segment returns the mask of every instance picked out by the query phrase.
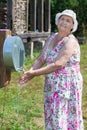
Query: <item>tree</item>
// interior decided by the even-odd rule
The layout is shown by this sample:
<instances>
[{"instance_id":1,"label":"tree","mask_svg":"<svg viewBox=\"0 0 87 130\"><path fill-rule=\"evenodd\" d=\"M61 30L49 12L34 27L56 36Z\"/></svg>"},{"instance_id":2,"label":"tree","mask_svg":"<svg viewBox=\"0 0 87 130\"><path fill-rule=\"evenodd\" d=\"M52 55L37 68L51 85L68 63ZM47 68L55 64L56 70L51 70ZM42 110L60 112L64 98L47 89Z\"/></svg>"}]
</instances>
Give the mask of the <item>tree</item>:
<instances>
[{"instance_id":1,"label":"tree","mask_svg":"<svg viewBox=\"0 0 87 130\"><path fill-rule=\"evenodd\" d=\"M86 14L87 10L87 1L85 0L66 0L68 1L64 0L51 0L51 29L54 33L56 31L55 18L56 13L63 11L65 9L71 9L76 12L77 16L77 19L79 24L77 32L75 34L79 36L86 36L87 34L87 12Z\"/></svg>"},{"instance_id":2,"label":"tree","mask_svg":"<svg viewBox=\"0 0 87 130\"><path fill-rule=\"evenodd\" d=\"M77 31L79 34L79 36L87 36L87 12L86 14L87 10L87 1L83 0L78 0L79 4L77 10L76 8L78 18L79 26L78 27L78 31Z\"/></svg>"}]
</instances>

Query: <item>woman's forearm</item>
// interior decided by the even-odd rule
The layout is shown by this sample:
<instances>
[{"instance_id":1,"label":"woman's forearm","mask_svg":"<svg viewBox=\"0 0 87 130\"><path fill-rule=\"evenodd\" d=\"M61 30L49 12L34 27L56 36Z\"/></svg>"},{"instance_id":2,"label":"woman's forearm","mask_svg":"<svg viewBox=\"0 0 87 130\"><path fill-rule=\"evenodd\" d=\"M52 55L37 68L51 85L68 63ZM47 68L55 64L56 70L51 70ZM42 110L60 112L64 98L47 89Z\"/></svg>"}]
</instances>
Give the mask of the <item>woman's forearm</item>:
<instances>
[{"instance_id":1,"label":"woman's forearm","mask_svg":"<svg viewBox=\"0 0 87 130\"><path fill-rule=\"evenodd\" d=\"M37 60L36 58L36 60L32 66L31 69L35 70L41 68L43 66L44 62L43 63L39 57Z\"/></svg>"},{"instance_id":2,"label":"woman's forearm","mask_svg":"<svg viewBox=\"0 0 87 130\"><path fill-rule=\"evenodd\" d=\"M54 63L52 63L48 65L39 69L34 70L33 73L36 77L37 76L48 74L53 72L61 68L61 66L58 66Z\"/></svg>"}]
</instances>

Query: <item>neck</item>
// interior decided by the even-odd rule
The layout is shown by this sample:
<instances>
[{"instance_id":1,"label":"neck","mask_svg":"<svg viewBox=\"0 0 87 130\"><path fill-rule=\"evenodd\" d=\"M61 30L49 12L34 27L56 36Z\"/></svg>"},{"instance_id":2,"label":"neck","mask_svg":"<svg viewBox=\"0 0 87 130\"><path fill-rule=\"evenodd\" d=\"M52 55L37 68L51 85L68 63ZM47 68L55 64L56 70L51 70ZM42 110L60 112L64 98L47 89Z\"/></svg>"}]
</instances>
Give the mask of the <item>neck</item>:
<instances>
[{"instance_id":1,"label":"neck","mask_svg":"<svg viewBox=\"0 0 87 130\"><path fill-rule=\"evenodd\" d=\"M61 32L63 33L59 32L58 35L61 39L70 35L72 33L68 32L67 33Z\"/></svg>"}]
</instances>

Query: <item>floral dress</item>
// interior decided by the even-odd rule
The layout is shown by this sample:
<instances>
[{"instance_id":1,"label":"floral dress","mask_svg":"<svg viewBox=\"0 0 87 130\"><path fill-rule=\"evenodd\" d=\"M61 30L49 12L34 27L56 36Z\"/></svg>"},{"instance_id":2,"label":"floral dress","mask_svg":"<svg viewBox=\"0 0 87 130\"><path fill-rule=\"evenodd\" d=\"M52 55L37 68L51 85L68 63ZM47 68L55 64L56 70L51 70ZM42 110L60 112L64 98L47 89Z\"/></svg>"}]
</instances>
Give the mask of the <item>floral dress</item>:
<instances>
[{"instance_id":1,"label":"floral dress","mask_svg":"<svg viewBox=\"0 0 87 130\"><path fill-rule=\"evenodd\" d=\"M80 48L78 45L78 48L76 48L77 53L73 54L70 58L69 60L63 68L52 73L48 74L45 77L44 94L44 104L45 122L45 130L83 130L83 123L81 106L82 100L81 102L82 94L82 85L83 81L82 76L80 72L80 68L79 64L80 60ZM49 64L52 62L54 62L58 54L62 47L63 47L64 43L63 41L60 41L56 47L52 50L48 49L47 48L44 54L44 58L47 64ZM52 36L51 39L55 37L53 36Z\"/></svg>"}]
</instances>

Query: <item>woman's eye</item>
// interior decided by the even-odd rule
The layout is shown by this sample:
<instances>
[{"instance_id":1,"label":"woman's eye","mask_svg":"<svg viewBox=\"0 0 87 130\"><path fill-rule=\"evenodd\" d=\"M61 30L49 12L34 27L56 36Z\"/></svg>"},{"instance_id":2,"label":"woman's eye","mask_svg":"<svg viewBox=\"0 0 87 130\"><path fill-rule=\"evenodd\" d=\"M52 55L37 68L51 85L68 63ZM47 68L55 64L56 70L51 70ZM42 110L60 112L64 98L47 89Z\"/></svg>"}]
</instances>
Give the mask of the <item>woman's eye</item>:
<instances>
[{"instance_id":1,"label":"woman's eye","mask_svg":"<svg viewBox=\"0 0 87 130\"><path fill-rule=\"evenodd\" d=\"M62 21L64 21L64 18L61 18Z\"/></svg>"},{"instance_id":2,"label":"woman's eye","mask_svg":"<svg viewBox=\"0 0 87 130\"><path fill-rule=\"evenodd\" d=\"M60 20L65 21L69 23L71 21L68 19L61 18L63 19Z\"/></svg>"},{"instance_id":3,"label":"woman's eye","mask_svg":"<svg viewBox=\"0 0 87 130\"><path fill-rule=\"evenodd\" d=\"M65 21L70 22L70 20L68 19Z\"/></svg>"}]
</instances>

